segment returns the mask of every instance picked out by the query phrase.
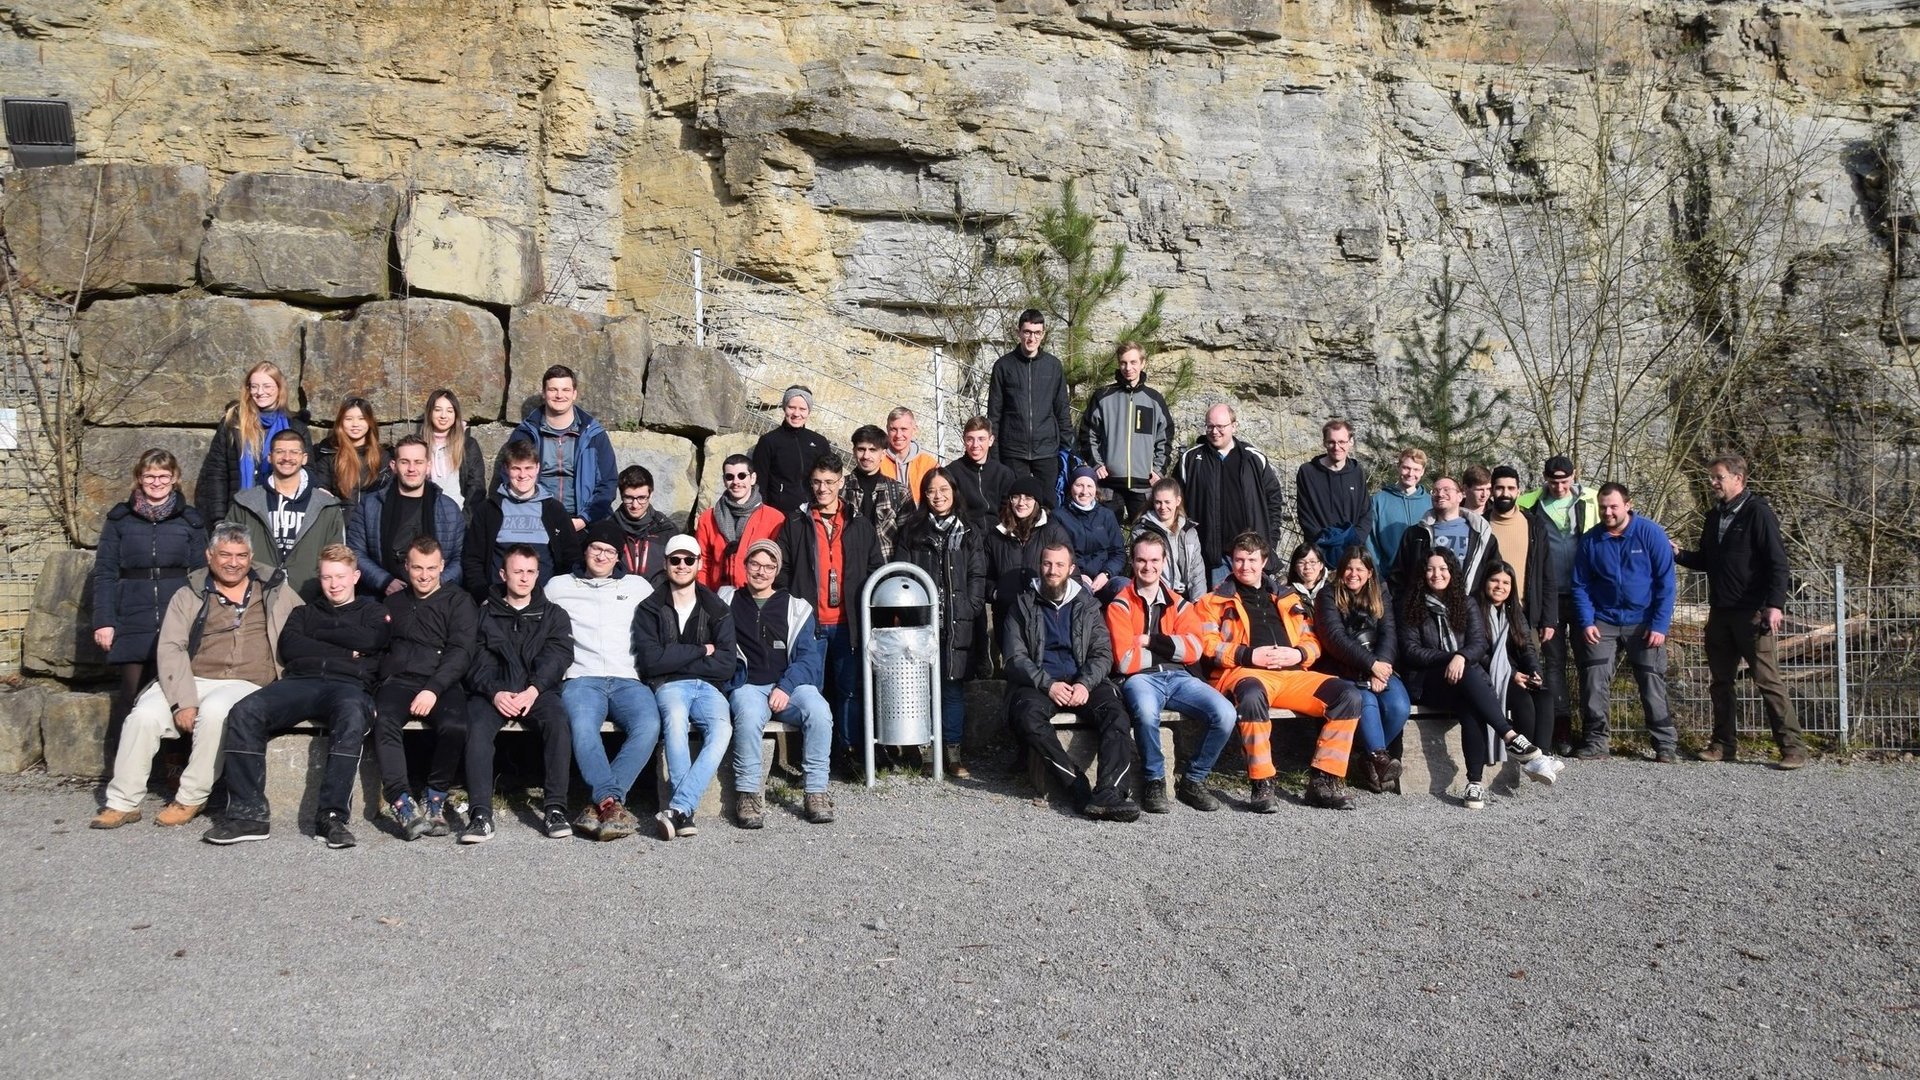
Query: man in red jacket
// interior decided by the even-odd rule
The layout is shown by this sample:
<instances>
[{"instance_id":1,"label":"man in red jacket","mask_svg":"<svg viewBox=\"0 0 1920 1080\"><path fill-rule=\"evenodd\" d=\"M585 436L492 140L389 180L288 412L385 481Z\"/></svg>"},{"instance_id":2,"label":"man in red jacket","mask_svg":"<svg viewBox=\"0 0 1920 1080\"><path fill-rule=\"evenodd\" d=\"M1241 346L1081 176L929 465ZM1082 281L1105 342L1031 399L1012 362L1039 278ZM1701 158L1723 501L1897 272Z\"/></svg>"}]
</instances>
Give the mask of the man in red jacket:
<instances>
[{"instance_id":1,"label":"man in red jacket","mask_svg":"<svg viewBox=\"0 0 1920 1080\"><path fill-rule=\"evenodd\" d=\"M758 486L758 475L746 454L732 454L722 464L723 494L715 506L700 515L694 530L700 557L699 584L711 591L727 586L742 588L747 585L745 553L756 541L776 538L786 520L786 514L764 502Z\"/></svg>"}]
</instances>

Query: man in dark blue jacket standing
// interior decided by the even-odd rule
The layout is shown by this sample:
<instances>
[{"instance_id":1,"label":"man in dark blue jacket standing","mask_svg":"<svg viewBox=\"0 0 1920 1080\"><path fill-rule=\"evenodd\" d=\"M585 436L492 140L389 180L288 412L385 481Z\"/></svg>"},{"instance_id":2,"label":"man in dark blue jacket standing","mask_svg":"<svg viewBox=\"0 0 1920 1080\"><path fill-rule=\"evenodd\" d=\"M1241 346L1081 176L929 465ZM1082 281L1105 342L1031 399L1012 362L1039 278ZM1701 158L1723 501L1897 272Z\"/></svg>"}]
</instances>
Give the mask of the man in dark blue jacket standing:
<instances>
[{"instance_id":1,"label":"man in dark blue jacket standing","mask_svg":"<svg viewBox=\"0 0 1920 1080\"><path fill-rule=\"evenodd\" d=\"M1573 564L1572 596L1581 636L1576 644L1584 680L1583 720L1585 741L1577 753L1581 759L1601 759L1610 756L1608 713L1611 681L1622 648L1632 665L1657 763L1677 762L1677 733L1668 710L1665 643L1673 615L1676 585L1672 542L1659 524L1633 513L1630 493L1623 483L1603 484L1599 492L1600 525L1581 535Z\"/></svg>"},{"instance_id":2,"label":"man in dark blue jacket standing","mask_svg":"<svg viewBox=\"0 0 1920 1080\"><path fill-rule=\"evenodd\" d=\"M539 493L558 500L571 519L576 532L612 513L618 467L606 430L593 416L576 406L577 379L573 370L562 365L553 365L542 374L542 407L527 414L508 441L524 440L537 447L540 466ZM496 476L496 488L502 478Z\"/></svg>"}]
</instances>

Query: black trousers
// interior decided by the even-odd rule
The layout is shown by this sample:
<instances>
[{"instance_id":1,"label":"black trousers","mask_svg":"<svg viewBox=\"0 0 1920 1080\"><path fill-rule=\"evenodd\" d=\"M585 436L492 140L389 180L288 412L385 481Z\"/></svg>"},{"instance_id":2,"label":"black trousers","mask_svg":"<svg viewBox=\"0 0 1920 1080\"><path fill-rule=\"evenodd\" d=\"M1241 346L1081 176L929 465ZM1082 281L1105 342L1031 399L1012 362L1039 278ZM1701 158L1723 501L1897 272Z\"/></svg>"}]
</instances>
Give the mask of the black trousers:
<instances>
[{"instance_id":1,"label":"black trousers","mask_svg":"<svg viewBox=\"0 0 1920 1080\"><path fill-rule=\"evenodd\" d=\"M228 794L228 815L243 821L267 821L270 815L264 788L267 745L271 737L310 719L324 723L329 734L329 747L318 798L318 817L347 817L353 787L374 709L372 697L358 683L310 676L279 680L241 700L230 712L225 725L222 744L223 775Z\"/></svg>"},{"instance_id":2,"label":"black trousers","mask_svg":"<svg viewBox=\"0 0 1920 1080\"><path fill-rule=\"evenodd\" d=\"M1555 718L1551 691L1545 687L1530 690L1510 683L1506 693L1507 711L1512 729L1539 747L1550 750L1555 732Z\"/></svg>"},{"instance_id":3,"label":"black trousers","mask_svg":"<svg viewBox=\"0 0 1920 1080\"><path fill-rule=\"evenodd\" d=\"M413 717L410 712L411 703L422 687L389 681L376 692L375 751L382 778L383 797L391 803L410 791L410 778L404 743L404 727ZM452 787L463 762L467 735L467 716L465 691L458 685L439 697L433 709L422 719L434 736L427 783L429 789L445 792Z\"/></svg>"},{"instance_id":4,"label":"black trousers","mask_svg":"<svg viewBox=\"0 0 1920 1080\"><path fill-rule=\"evenodd\" d=\"M1511 730L1485 670L1469 662L1459 683L1447 683L1442 667L1429 670L1421 703L1447 709L1460 718L1463 750L1469 782L1480 782L1491 753L1491 739L1504 737Z\"/></svg>"},{"instance_id":5,"label":"black trousers","mask_svg":"<svg viewBox=\"0 0 1920 1080\"><path fill-rule=\"evenodd\" d=\"M1010 688L1007 708L1010 725L1031 751L1042 755L1051 771L1083 804L1089 797L1105 801L1125 792L1134 763L1134 746L1129 715L1115 687L1103 679L1090 690L1087 703L1073 710L1057 706L1043 690L1023 686ZM1058 741L1050 718L1057 712L1071 712L1083 722L1093 725L1098 738L1097 782L1090 787L1086 777Z\"/></svg>"},{"instance_id":6,"label":"black trousers","mask_svg":"<svg viewBox=\"0 0 1920 1080\"><path fill-rule=\"evenodd\" d=\"M542 739L544 772L543 785L543 808L565 810L571 777L571 726L559 692L539 694L528 715L515 718L524 728L537 729ZM495 738L509 718L501 715L489 699L474 696L468 699L465 757L469 799L473 816L491 816L494 785Z\"/></svg>"}]
</instances>

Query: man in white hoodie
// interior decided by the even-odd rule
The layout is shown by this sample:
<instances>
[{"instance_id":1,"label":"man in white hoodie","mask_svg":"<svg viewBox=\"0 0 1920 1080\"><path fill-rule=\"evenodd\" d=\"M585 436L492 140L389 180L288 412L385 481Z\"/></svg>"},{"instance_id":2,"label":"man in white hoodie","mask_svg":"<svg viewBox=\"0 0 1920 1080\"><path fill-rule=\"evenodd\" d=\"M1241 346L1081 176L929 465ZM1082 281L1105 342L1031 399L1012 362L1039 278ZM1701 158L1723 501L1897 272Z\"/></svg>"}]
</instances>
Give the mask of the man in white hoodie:
<instances>
[{"instance_id":1,"label":"man in white hoodie","mask_svg":"<svg viewBox=\"0 0 1920 1080\"><path fill-rule=\"evenodd\" d=\"M560 692L569 719L575 764L591 792L591 803L573 820L576 831L600 841L632 836L639 822L625 807L626 798L660 739L661 719L653 692L638 676L632 648L632 626L636 607L654 591L646 578L626 573L620 553L625 531L618 521L608 517L587 527L582 565L576 573L556 575L544 587L548 600L566 611L572 622L575 649ZM624 738L618 752L610 761L600 728L610 716Z\"/></svg>"}]
</instances>

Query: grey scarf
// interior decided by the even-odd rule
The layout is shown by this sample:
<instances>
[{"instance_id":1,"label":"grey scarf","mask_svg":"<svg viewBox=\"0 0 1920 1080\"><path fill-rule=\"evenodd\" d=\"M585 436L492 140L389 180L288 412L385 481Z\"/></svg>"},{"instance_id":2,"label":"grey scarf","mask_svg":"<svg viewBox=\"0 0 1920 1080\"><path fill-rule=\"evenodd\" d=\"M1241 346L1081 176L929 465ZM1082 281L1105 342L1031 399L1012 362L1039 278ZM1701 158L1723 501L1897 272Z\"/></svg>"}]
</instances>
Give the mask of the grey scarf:
<instances>
[{"instance_id":1,"label":"grey scarf","mask_svg":"<svg viewBox=\"0 0 1920 1080\"><path fill-rule=\"evenodd\" d=\"M728 543L735 543L741 538L747 519L764 503L757 488L751 489L747 497L737 503L723 494L714 507L714 519L716 527Z\"/></svg>"}]
</instances>

